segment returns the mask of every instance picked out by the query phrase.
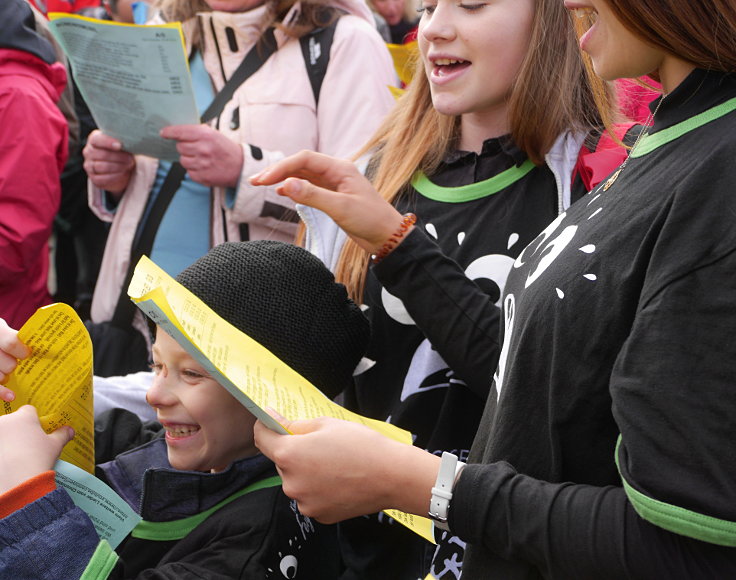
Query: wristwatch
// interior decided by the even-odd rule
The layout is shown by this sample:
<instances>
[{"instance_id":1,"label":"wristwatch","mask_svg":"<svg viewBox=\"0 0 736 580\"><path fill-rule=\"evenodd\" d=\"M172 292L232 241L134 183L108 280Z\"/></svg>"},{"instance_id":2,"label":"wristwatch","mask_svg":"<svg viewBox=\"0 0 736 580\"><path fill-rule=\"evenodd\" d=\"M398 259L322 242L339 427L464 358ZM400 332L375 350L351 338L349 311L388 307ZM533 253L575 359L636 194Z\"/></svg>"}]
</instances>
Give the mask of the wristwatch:
<instances>
[{"instance_id":1,"label":"wristwatch","mask_svg":"<svg viewBox=\"0 0 736 580\"><path fill-rule=\"evenodd\" d=\"M447 452L443 452L440 467L434 487L432 489L432 494L428 516L433 521L435 526L444 530L449 530L447 523L449 511L450 501L453 495L453 488L457 477L466 464L459 461L457 456Z\"/></svg>"}]
</instances>

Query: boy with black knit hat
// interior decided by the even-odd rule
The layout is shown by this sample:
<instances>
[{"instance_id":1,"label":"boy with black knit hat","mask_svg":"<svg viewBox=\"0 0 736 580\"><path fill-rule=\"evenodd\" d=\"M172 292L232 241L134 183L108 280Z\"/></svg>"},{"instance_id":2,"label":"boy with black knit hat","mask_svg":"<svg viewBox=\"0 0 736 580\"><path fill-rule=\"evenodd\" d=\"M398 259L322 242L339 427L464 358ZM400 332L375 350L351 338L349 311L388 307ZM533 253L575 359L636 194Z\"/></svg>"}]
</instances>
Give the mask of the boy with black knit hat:
<instances>
[{"instance_id":1,"label":"boy with black knit hat","mask_svg":"<svg viewBox=\"0 0 736 580\"><path fill-rule=\"evenodd\" d=\"M52 466L70 435L62 429L46 437L41 429L32 406L0 418L0 440L12 431L16 441L29 441L21 464L0 446L0 467L14 465L0 474L0 576L18 578L78 578L84 573L95 578L273 578L337 578L339 565L334 530L305 518L283 493L273 464L254 447L252 428L256 419L170 336L159 328L153 350L155 379L146 397L160 421L154 428L125 410L115 410L97 422L100 447L111 450L150 440L98 466L98 474L145 519L113 554L106 542L101 542L86 514L74 506L65 490L55 488ZM220 244L181 273L176 279L228 322L257 341L331 397L343 389L366 348L369 332L367 320L321 262L303 249L278 242L260 241Z\"/></svg>"}]
</instances>

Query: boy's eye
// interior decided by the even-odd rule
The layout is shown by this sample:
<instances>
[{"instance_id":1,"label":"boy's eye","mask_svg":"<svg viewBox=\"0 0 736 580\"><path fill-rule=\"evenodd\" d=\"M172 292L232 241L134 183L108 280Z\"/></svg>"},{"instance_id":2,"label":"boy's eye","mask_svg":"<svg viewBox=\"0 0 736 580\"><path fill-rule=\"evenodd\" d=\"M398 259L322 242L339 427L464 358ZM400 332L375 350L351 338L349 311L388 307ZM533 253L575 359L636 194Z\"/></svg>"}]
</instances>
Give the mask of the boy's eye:
<instances>
[{"instance_id":1,"label":"boy's eye","mask_svg":"<svg viewBox=\"0 0 736 580\"><path fill-rule=\"evenodd\" d=\"M181 374L186 377L193 378L203 378L206 376L202 373L191 369L185 369L181 371Z\"/></svg>"},{"instance_id":2,"label":"boy's eye","mask_svg":"<svg viewBox=\"0 0 736 580\"><path fill-rule=\"evenodd\" d=\"M155 375L159 375L163 367L164 366L160 363L152 362L149 366Z\"/></svg>"},{"instance_id":3,"label":"boy's eye","mask_svg":"<svg viewBox=\"0 0 736 580\"><path fill-rule=\"evenodd\" d=\"M476 11L482 8L487 4L483 3L462 3L458 5L464 9L470 11Z\"/></svg>"},{"instance_id":4,"label":"boy's eye","mask_svg":"<svg viewBox=\"0 0 736 580\"><path fill-rule=\"evenodd\" d=\"M424 6L420 6L417 10L418 14L422 14L426 12L428 14L432 14L437 6L431 5L426 5Z\"/></svg>"}]
</instances>

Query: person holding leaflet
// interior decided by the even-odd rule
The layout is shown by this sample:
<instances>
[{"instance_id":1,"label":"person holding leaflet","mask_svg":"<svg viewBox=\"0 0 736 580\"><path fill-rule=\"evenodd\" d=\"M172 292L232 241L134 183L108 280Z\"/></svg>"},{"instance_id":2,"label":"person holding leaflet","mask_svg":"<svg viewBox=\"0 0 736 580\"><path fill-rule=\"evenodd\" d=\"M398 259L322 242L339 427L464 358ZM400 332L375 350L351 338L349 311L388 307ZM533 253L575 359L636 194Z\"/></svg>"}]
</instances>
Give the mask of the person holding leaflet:
<instances>
[{"instance_id":1,"label":"person holding leaflet","mask_svg":"<svg viewBox=\"0 0 736 580\"><path fill-rule=\"evenodd\" d=\"M302 511L330 523L391 507L435 518L467 544L463 579L522 579L729 578L736 575L736 456L729 451L735 438L733 380L736 375L736 276L734 165L736 148L736 6L731 0L567 0L566 5L586 30L579 40L597 73L606 80L651 75L662 84L664 96L652 104L653 122L613 174L553 221L515 259L502 296L502 346L493 383L466 467L450 455L441 458L416 447L403 447L360 428L329 419L290 422L286 427L297 436L283 437L256 423L256 445L277 462L287 494L297 499ZM268 181L294 176L281 190L300 203L343 208L362 199L363 185L342 165L303 153L280 163L256 179ZM379 253L387 238L355 230L368 252ZM387 215L389 235L398 228L399 216ZM388 260L410 239L406 237L384 260Z\"/></svg>"},{"instance_id":2,"label":"person holding leaflet","mask_svg":"<svg viewBox=\"0 0 736 580\"><path fill-rule=\"evenodd\" d=\"M305 151L252 178L254 184L271 186L292 175L306 177L334 191L314 190L301 181L289 179L280 191L301 204L300 213L307 227L306 247L318 255L347 286L355 300L363 303L373 329L367 356L372 362L345 393L344 404L352 411L411 430L417 446L437 455L449 450L465 461L480 420L500 354L499 333L501 297L506 279L519 252L561 212L625 158L623 147L596 151L604 123L594 105L595 98L608 102L601 82L593 84L586 74L569 13L558 0L502 0L461 4L444 0L424 2L418 36L420 60L410 88L366 149L373 153L367 181L349 163ZM341 524L341 545L349 572L344 578L423 578L429 575L452 580L461 569L464 541L449 531L438 534L439 548L426 543L379 514ZM594 165L603 156L609 163Z\"/></svg>"}]
</instances>

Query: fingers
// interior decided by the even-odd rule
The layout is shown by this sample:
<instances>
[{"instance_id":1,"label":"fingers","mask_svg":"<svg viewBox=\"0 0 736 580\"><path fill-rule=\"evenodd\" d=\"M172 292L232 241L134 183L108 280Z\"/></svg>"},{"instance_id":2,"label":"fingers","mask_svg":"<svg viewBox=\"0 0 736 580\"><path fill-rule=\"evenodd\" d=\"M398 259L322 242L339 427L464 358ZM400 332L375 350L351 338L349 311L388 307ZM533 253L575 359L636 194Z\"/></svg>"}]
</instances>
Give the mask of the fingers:
<instances>
[{"instance_id":1,"label":"fingers","mask_svg":"<svg viewBox=\"0 0 736 580\"><path fill-rule=\"evenodd\" d=\"M302 177L329 189L337 189L341 181L361 175L353 163L311 151L305 150L286 158L250 177L250 184L255 185L273 185L290 177Z\"/></svg>"},{"instance_id":2,"label":"fingers","mask_svg":"<svg viewBox=\"0 0 736 580\"><path fill-rule=\"evenodd\" d=\"M203 138L203 136L216 131L207 125L201 124L196 125L174 125L163 128L159 133L162 138L175 140L181 142L188 142L197 141Z\"/></svg>"},{"instance_id":3,"label":"fingers","mask_svg":"<svg viewBox=\"0 0 736 580\"><path fill-rule=\"evenodd\" d=\"M335 204L344 201L344 195L315 185L304 179L293 178L289 178L280 185L276 187L276 192L280 195L287 197L297 203L310 206L324 211L329 210L334 211Z\"/></svg>"},{"instance_id":4,"label":"fingers","mask_svg":"<svg viewBox=\"0 0 736 580\"><path fill-rule=\"evenodd\" d=\"M66 444L70 442L74 438L75 434L74 429L70 426L65 426L60 427L48 435L51 442L55 445L58 450L58 454L60 454Z\"/></svg>"},{"instance_id":5,"label":"fingers","mask_svg":"<svg viewBox=\"0 0 736 580\"><path fill-rule=\"evenodd\" d=\"M88 137L86 145L83 152L86 158L86 152L93 149L113 151L118 152L122 152L123 148L121 142L105 134L98 130L93 130Z\"/></svg>"},{"instance_id":6,"label":"fingers","mask_svg":"<svg viewBox=\"0 0 736 580\"><path fill-rule=\"evenodd\" d=\"M17 331L9 327L5 320L0 318L0 349L10 355L18 359L23 359L30 355L30 349L17 338Z\"/></svg>"},{"instance_id":7,"label":"fingers","mask_svg":"<svg viewBox=\"0 0 736 580\"><path fill-rule=\"evenodd\" d=\"M4 320L0 318L0 383L4 382L7 378L9 374L13 372L17 365L18 359L24 359L30 355L30 349L18 339L16 330L10 328ZM15 398L11 390L0 386L0 399L7 401L11 401Z\"/></svg>"},{"instance_id":8,"label":"fingers","mask_svg":"<svg viewBox=\"0 0 736 580\"><path fill-rule=\"evenodd\" d=\"M83 150L84 162L83 166L88 175L96 186L117 191L125 188L120 186L121 182L127 185L128 178L135 166L135 160L133 155L122 150L122 143L96 130L91 133Z\"/></svg>"}]
</instances>

